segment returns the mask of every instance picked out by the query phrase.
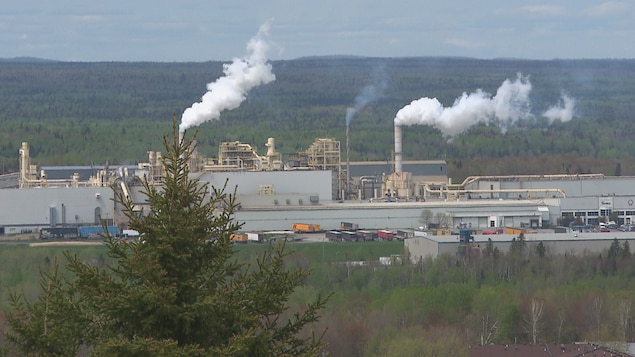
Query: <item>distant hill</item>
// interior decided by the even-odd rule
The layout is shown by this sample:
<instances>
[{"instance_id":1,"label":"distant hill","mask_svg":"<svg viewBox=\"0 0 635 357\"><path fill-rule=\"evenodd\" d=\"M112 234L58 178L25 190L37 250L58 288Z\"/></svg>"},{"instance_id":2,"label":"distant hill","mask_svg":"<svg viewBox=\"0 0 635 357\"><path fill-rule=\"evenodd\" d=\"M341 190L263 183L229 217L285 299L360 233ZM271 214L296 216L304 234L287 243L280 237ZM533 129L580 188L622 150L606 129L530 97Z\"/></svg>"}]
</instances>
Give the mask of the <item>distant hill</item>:
<instances>
[{"instance_id":1,"label":"distant hill","mask_svg":"<svg viewBox=\"0 0 635 357\"><path fill-rule=\"evenodd\" d=\"M0 58L0 62L24 63L44 63L61 62L56 60L45 59L33 57L16 57L12 58Z\"/></svg>"},{"instance_id":2,"label":"distant hill","mask_svg":"<svg viewBox=\"0 0 635 357\"><path fill-rule=\"evenodd\" d=\"M501 127L479 124L449 140L435 127L424 125L407 126L404 132L403 159L445 159L454 181L469 175L573 173L635 174L635 60L533 60L511 59L486 60L454 57L372 58L348 56L320 56L271 62L276 81L253 89L239 108L221 113L220 120L206 123L189 131L197 134L199 148L206 156L216 156L219 142L237 140L251 144L264 154L267 137L276 138L276 149L286 157L307 149L316 138L329 137L345 142L346 113L367 86L381 87L380 95L357 112L350 122L350 159L391 161L394 149L393 121L398 111L413 101L424 97L435 98L445 107L452 106L461 95L480 91L494 95L506 79L514 80L520 72L531 80L530 100L533 119ZM30 58L1 59L0 74L0 157L3 171L17 169L17 152L22 141L29 142L34 163L45 165L76 165L133 163L147 160L147 151L162 149L162 137L170 132L173 113L178 117L205 93L207 84L223 76L223 62L186 63L118 62L79 63ZM572 121L549 123L541 113L560 102L562 92L575 99L575 115Z\"/></svg>"}]
</instances>

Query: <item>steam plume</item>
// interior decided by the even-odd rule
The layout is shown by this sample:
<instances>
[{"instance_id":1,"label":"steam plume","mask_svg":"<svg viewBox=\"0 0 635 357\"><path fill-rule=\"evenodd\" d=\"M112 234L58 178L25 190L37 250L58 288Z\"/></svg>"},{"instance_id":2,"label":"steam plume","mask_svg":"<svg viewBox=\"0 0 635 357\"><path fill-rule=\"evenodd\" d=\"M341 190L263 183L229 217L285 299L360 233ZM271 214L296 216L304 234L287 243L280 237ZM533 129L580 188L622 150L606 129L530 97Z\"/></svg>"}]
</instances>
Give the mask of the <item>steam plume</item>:
<instances>
[{"instance_id":1,"label":"steam plume","mask_svg":"<svg viewBox=\"0 0 635 357\"><path fill-rule=\"evenodd\" d=\"M451 137L466 131L470 127L478 123L494 124L499 126L504 131L515 124L520 120L531 118L529 94L532 88L529 78L518 74L514 82L508 79L503 82L493 97L480 89L471 94L463 93L461 97L457 98L452 107L443 107L437 99L425 97L414 101L397 112L394 122L395 126L410 125L431 125L436 127L444 134ZM572 98L564 97L562 106L552 108L543 114L552 121L557 118L561 119L572 118L574 102Z\"/></svg>"},{"instance_id":2,"label":"steam plume","mask_svg":"<svg viewBox=\"0 0 635 357\"><path fill-rule=\"evenodd\" d=\"M575 100L564 93L562 93L561 99L558 105L550 108L542 114L543 116L549 119L550 124L556 120L560 120L562 122L566 122L571 120L574 114Z\"/></svg>"},{"instance_id":3,"label":"steam plume","mask_svg":"<svg viewBox=\"0 0 635 357\"><path fill-rule=\"evenodd\" d=\"M268 34L269 22L261 26L257 35L248 42L247 47L248 55L243 58L235 58L232 63L223 65L225 77L218 78L215 82L207 84L207 91L202 97L201 101L195 103L183 112L179 129L181 133L191 127L219 118L222 111L237 108L246 98L247 92L256 86L274 81L275 79L271 66L267 61L268 45L264 39Z\"/></svg>"},{"instance_id":4,"label":"steam plume","mask_svg":"<svg viewBox=\"0 0 635 357\"><path fill-rule=\"evenodd\" d=\"M346 126L348 127L356 113L370 103L377 100L382 97L386 85L384 81L380 81L377 85L374 84L365 86L362 90L361 93L356 96L354 100L354 106L347 108L346 117Z\"/></svg>"}]
</instances>

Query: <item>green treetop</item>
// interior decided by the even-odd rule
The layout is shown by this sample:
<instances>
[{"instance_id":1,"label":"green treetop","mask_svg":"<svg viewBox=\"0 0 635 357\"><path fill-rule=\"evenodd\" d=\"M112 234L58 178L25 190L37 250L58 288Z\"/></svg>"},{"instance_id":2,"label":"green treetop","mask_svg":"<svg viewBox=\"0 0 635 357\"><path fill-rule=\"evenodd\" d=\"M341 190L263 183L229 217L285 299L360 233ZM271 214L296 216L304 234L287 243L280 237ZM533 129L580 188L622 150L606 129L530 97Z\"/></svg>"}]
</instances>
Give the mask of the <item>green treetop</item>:
<instances>
[{"instance_id":1,"label":"green treetop","mask_svg":"<svg viewBox=\"0 0 635 357\"><path fill-rule=\"evenodd\" d=\"M109 255L115 263L99 268L66 252L66 268L73 274L66 280L54 269L42 274L42 293L36 302L27 302L22 294L14 294L12 301L15 309L8 318L10 329L7 336L18 354L74 356L80 353L101 356L283 356L316 355L322 349L321 335L316 337L309 329L327 300L319 296L298 312L288 311L288 298L310 273L307 269L290 269L284 266L285 246L273 246L259 258L256 267L236 262L230 235L242 226L232 218L237 205L234 194L201 183L189 175L187 163L192 155L194 138L180 141L175 123L173 136L163 138L167 154L161 159L165 174L162 184L157 186L146 182L143 187L151 210L142 214L133 210L133 202L119 193L116 200L123 204L130 228L140 232L141 240L128 244L120 244L112 236L106 239Z\"/></svg>"}]
</instances>

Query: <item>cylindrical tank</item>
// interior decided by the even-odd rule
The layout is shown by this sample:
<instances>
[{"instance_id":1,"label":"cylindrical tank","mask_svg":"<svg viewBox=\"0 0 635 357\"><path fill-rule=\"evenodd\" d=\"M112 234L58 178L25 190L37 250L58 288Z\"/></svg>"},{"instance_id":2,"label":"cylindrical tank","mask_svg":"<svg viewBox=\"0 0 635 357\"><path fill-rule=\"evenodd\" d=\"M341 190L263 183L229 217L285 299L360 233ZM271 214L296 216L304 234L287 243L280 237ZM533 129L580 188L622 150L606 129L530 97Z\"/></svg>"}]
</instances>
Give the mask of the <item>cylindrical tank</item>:
<instances>
[{"instance_id":1,"label":"cylindrical tank","mask_svg":"<svg viewBox=\"0 0 635 357\"><path fill-rule=\"evenodd\" d=\"M29 147L27 142L22 142L21 148L19 151L21 160L20 163L20 168L22 176L25 178L30 165L29 151Z\"/></svg>"},{"instance_id":2,"label":"cylindrical tank","mask_svg":"<svg viewBox=\"0 0 635 357\"><path fill-rule=\"evenodd\" d=\"M30 172L30 161L29 146L27 142L22 142L21 149L19 150L20 158L20 188L24 188L28 186L28 182L31 178L29 174Z\"/></svg>"},{"instance_id":3,"label":"cylindrical tank","mask_svg":"<svg viewBox=\"0 0 635 357\"><path fill-rule=\"evenodd\" d=\"M395 148L395 173L401 173L402 171L402 130L401 126L396 125L394 126Z\"/></svg>"},{"instance_id":4,"label":"cylindrical tank","mask_svg":"<svg viewBox=\"0 0 635 357\"><path fill-rule=\"evenodd\" d=\"M149 164L150 166L154 166L156 162L155 159L155 152L153 151L148 151L148 158Z\"/></svg>"},{"instance_id":5,"label":"cylindrical tank","mask_svg":"<svg viewBox=\"0 0 635 357\"><path fill-rule=\"evenodd\" d=\"M276 156L275 143L275 139L271 137L269 139L268 137L266 144L264 145L268 148L266 156L269 157L274 157Z\"/></svg>"}]
</instances>

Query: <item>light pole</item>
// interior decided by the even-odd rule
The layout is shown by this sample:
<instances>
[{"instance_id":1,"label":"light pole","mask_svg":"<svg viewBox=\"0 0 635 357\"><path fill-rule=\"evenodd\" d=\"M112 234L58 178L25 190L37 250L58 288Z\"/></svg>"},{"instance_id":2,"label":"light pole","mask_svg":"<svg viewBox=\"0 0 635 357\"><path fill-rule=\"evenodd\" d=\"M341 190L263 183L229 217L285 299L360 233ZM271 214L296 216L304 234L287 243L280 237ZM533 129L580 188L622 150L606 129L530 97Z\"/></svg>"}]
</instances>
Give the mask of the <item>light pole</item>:
<instances>
[{"instance_id":1,"label":"light pole","mask_svg":"<svg viewBox=\"0 0 635 357\"><path fill-rule=\"evenodd\" d=\"M325 242L325 234L322 238L322 263L324 263L325 252L324 248Z\"/></svg>"}]
</instances>

